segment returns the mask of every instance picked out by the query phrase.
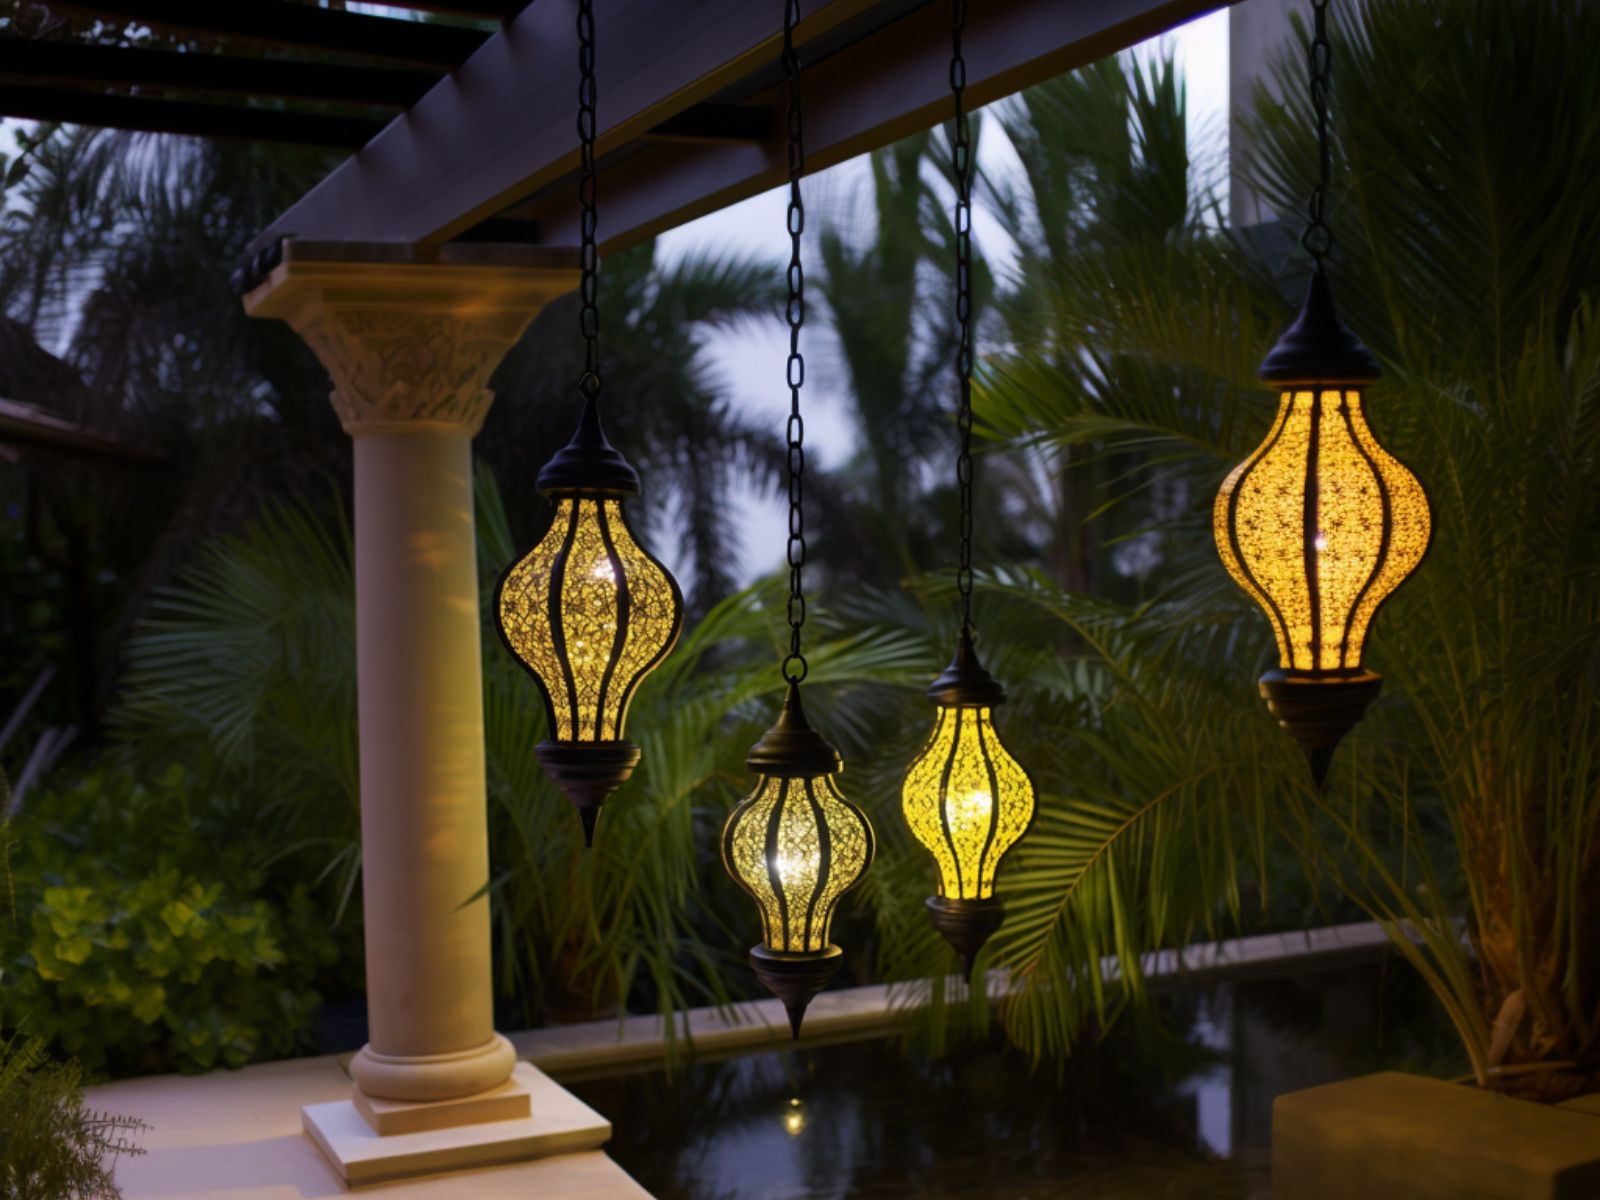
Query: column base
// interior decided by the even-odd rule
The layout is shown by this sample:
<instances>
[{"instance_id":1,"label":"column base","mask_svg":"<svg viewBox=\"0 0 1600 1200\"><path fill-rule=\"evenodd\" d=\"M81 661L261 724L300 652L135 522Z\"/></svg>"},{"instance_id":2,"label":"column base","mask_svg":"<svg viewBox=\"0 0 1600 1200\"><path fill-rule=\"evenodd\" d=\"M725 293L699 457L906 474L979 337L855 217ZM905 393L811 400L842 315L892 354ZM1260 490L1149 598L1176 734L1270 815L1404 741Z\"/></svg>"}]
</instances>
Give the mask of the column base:
<instances>
[{"instance_id":1,"label":"column base","mask_svg":"<svg viewBox=\"0 0 1600 1200\"><path fill-rule=\"evenodd\" d=\"M358 1085L353 1090L352 1104L371 1127L381 1138L473 1124L528 1118L532 1112L529 1089L523 1081L514 1078L494 1088L473 1095L429 1102L407 1102L367 1096Z\"/></svg>"},{"instance_id":2,"label":"column base","mask_svg":"<svg viewBox=\"0 0 1600 1200\"><path fill-rule=\"evenodd\" d=\"M611 1123L528 1063L518 1063L509 1086L520 1089L532 1115L440 1128L436 1127L386 1136L379 1134L352 1100L305 1106L301 1109L303 1130L335 1168L348 1187L354 1187L417 1176L598 1149L611 1137Z\"/></svg>"},{"instance_id":3,"label":"column base","mask_svg":"<svg viewBox=\"0 0 1600 1200\"><path fill-rule=\"evenodd\" d=\"M502 1035L495 1034L483 1044L463 1051L428 1056L391 1056L374 1051L370 1044L363 1047L350 1062L349 1070L358 1087L369 1097L413 1103L427 1103L477 1095L503 1084L511 1076L516 1060L515 1050Z\"/></svg>"}]
</instances>

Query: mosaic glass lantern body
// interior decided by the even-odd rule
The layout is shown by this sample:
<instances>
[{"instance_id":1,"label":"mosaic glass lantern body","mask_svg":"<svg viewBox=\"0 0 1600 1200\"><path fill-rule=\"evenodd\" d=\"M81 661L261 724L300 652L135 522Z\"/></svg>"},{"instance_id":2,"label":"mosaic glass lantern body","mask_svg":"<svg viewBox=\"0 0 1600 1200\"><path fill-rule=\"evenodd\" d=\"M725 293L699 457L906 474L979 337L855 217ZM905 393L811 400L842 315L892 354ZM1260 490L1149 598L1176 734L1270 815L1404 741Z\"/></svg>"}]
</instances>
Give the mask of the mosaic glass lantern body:
<instances>
[{"instance_id":1,"label":"mosaic glass lantern body","mask_svg":"<svg viewBox=\"0 0 1600 1200\"><path fill-rule=\"evenodd\" d=\"M637 476L605 441L596 417L541 474L539 488L555 505L555 516L545 537L502 576L495 599L496 623L505 645L537 682L547 715L549 736L537 748L542 765L580 810L587 840L592 838L595 815L607 795L629 777L641 753L624 735L629 707L643 679L668 655L682 631L683 603L679 586L665 567L641 546L627 524L622 501L638 491Z\"/></svg>"},{"instance_id":2,"label":"mosaic glass lantern body","mask_svg":"<svg viewBox=\"0 0 1600 1200\"><path fill-rule=\"evenodd\" d=\"M910 831L935 859L937 895L948 900L978 901L992 898L999 862L1030 826L1035 806L1034 789L1026 773L1000 742L989 706L940 705L931 738L909 768L902 788L902 807Z\"/></svg>"},{"instance_id":3,"label":"mosaic glass lantern body","mask_svg":"<svg viewBox=\"0 0 1600 1200\"><path fill-rule=\"evenodd\" d=\"M959 956L965 973L970 974L978 952L1004 919L1004 909L994 890L999 863L1030 827L1035 811L1035 789L1028 775L1002 744L993 722L993 711L1005 701L1005 691L977 658L970 629L963 626L952 661L926 692L936 707L935 726L927 742L909 766L902 787L902 811L910 831L934 859L937 894L927 900L929 919Z\"/></svg>"},{"instance_id":4,"label":"mosaic glass lantern body","mask_svg":"<svg viewBox=\"0 0 1600 1200\"><path fill-rule=\"evenodd\" d=\"M1303 745L1320 785L1339 740L1358 722L1381 686L1381 677L1364 667L1364 651L1377 609L1417 567L1427 550L1432 524L1427 498L1417 478L1377 441L1366 421L1364 388L1379 375L1371 353L1337 320L1325 275L1317 271L1301 315L1263 363L1261 378L1281 388L1277 414L1264 442L1226 478L1214 505L1214 529L1219 553L1229 573L1268 616L1277 643L1279 667L1263 677L1260 688L1283 727Z\"/></svg>"},{"instance_id":5,"label":"mosaic glass lantern body","mask_svg":"<svg viewBox=\"0 0 1600 1200\"><path fill-rule=\"evenodd\" d=\"M831 922L841 897L859 882L872 862L875 846L874 832L864 812L840 793L835 781L843 766L838 754L806 721L797 685L791 684L780 719L750 751L746 765L758 776L754 788L729 814L721 838L722 859L728 874L757 902L763 940L751 950L751 964L761 981L784 1002L796 1037L807 1005L838 971L843 951L831 942Z\"/></svg>"}]
</instances>

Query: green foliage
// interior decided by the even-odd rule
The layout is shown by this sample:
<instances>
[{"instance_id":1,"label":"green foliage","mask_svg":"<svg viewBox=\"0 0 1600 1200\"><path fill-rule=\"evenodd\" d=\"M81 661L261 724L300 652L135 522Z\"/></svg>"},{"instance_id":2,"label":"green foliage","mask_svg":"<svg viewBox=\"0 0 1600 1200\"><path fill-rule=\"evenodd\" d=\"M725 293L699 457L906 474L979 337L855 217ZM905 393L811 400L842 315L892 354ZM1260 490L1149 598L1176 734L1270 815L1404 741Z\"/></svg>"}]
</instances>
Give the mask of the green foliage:
<instances>
[{"instance_id":1,"label":"green foliage","mask_svg":"<svg viewBox=\"0 0 1600 1200\"><path fill-rule=\"evenodd\" d=\"M1220 475L1261 437L1271 410L1254 368L1304 286L1285 231L1219 232L1190 217L1167 225L1095 223L1094 235L1028 243L1009 313L1022 349L989 357L977 402L990 428L1095 485L1071 511L1074 520L1143 541L1153 564L1137 601L1091 602L1059 575L999 576L1000 591L1058 624L1034 682L1049 681L1059 646L1092 681L1088 719L1044 744L1020 726L1018 754L1044 777L1040 823L1005 883L1016 914L996 939L992 961L1013 969L1021 988L1003 1016L1013 1035L1035 1053L1057 1053L1139 991L1144 956L1240 913L1241 878L1260 877L1287 850L1314 886L1334 888L1384 924L1439 997L1483 1083L1589 1060L1600 1037L1600 956L1581 934L1600 914L1600 339L1596 324L1600 290L1600 89L1582 48L1600 38L1600 13L1551 1L1509 7L1486 0L1412 0L1348 10L1338 35L1336 281L1345 318L1385 360L1370 406L1379 437L1421 478L1433 502L1436 535L1428 559L1377 621L1371 652L1387 691L1340 753L1326 797L1310 789L1297 751L1258 702L1251 680L1272 658L1264 621L1226 578L1210 542L1208 512ZM1296 46L1281 64L1287 110L1262 97L1248 123L1257 187L1284 212L1298 212L1316 163ZM1064 147L1060 173L1099 185L1106 175L1072 134L1106 119L1089 86L1059 80L1005 115L1020 143ZM1021 214L1045 212L1052 173L1017 199ZM1124 88L1135 130L1158 114Z\"/></svg>"},{"instance_id":2,"label":"green foliage","mask_svg":"<svg viewBox=\"0 0 1600 1200\"><path fill-rule=\"evenodd\" d=\"M75 1063L54 1063L47 1060L44 1037L14 1035L0 1043L0 1196L7 1200L115 1200L121 1194L112 1177L111 1166L117 1156L143 1153L129 1136L147 1127L137 1120L93 1112L84 1106L81 1067Z\"/></svg>"},{"instance_id":3,"label":"green foliage","mask_svg":"<svg viewBox=\"0 0 1600 1200\"><path fill-rule=\"evenodd\" d=\"M310 981L335 953L315 907L302 889L275 903L262 896L260 873L234 835L229 806L212 800L206 782L173 765L146 786L126 770L106 763L69 786L35 796L11 830L16 920L0 925L0 1028L27 1028L60 1055L78 1058L90 1069L125 1073L159 1069L202 1070L305 1050L310 1010L318 1000Z\"/></svg>"}]
</instances>

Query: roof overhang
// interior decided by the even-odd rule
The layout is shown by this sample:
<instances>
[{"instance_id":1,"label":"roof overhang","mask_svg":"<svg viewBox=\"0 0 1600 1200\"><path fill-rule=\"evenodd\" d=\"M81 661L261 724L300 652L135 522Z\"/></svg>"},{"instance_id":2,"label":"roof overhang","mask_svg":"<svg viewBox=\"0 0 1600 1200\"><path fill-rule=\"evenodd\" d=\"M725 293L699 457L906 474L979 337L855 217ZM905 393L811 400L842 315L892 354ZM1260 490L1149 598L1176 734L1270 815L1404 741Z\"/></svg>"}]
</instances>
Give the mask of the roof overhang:
<instances>
[{"instance_id":1,"label":"roof overhang","mask_svg":"<svg viewBox=\"0 0 1600 1200\"><path fill-rule=\"evenodd\" d=\"M556 0L535 0L262 233L252 247L256 252L285 237L431 244L474 235L558 246L577 243L575 97L577 88L573 5ZM597 6L601 249L614 251L779 184L787 177L781 129L771 117L779 101L780 5L737 0L666 4L656 0L613 0ZM819 170L942 121L948 114L949 13L946 4L924 0L803 0L796 36L805 65L807 171ZM1227 0L987 0L971 8L965 36L969 104L985 104L1119 50L1222 6Z\"/></svg>"}]
</instances>

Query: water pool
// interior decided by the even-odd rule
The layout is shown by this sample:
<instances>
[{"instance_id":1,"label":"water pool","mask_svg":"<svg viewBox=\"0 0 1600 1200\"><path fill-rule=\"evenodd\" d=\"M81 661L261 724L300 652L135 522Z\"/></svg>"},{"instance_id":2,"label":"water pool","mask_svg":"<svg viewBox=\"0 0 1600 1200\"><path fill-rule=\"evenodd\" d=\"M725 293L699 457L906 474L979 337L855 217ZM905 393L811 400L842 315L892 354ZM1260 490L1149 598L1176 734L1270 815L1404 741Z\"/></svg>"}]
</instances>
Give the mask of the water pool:
<instances>
[{"instance_id":1,"label":"water pool","mask_svg":"<svg viewBox=\"0 0 1600 1200\"><path fill-rule=\"evenodd\" d=\"M1320 972L1295 979L1234 984L1168 999L1168 1033L1122 1030L1077 1052L1065 1070L1032 1070L1026 1058L999 1042L968 1047L938 1058L892 1040L763 1053L660 1072L573 1082L567 1086L614 1122L611 1156L659 1200L970 1200L1266 1200L1271 1100L1279 1093L1388 1066L1452 1071L1449 1031L1430 999L1406 972L1367 967Z\"/></svg>"}]
</instances>

